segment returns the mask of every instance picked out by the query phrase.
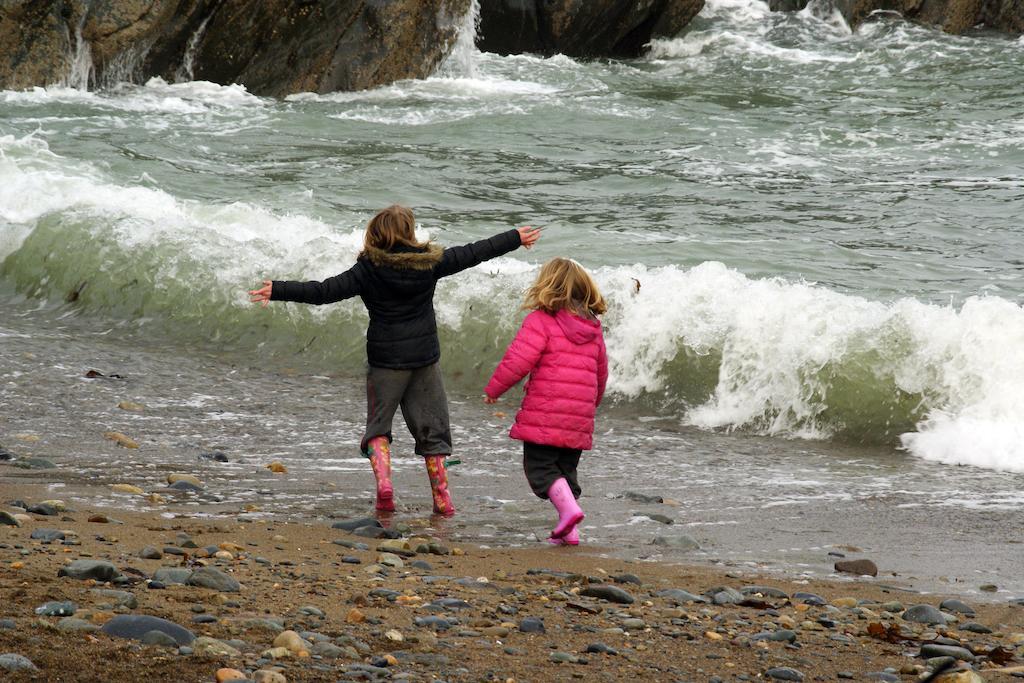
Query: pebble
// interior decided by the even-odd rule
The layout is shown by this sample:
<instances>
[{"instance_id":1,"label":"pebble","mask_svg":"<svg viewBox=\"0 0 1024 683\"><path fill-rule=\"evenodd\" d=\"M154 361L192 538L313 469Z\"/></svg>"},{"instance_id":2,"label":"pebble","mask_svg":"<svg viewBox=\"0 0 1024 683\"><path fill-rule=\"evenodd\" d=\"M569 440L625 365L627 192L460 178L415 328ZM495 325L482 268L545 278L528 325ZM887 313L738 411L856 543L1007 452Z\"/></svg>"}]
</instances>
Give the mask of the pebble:
<instances>
[{"instance_id":1,"label":"pebble","mask_svg":"<svg viewBox=\"0 0 1024 683\"><path fill-rule=\"evenodd\" d=\"M579 663L580 659L572 654L564 652L552 652L550 655L550 661L557 663Z\"/></svg>"},{"instance_id":2,"label":"pebble","mask_svg":"<svg viewBox=\"0 0 1024 683\"><path fill-rule=\"evenodd\" d=\"M945 625L947 620L944 614L940 610L930 605L924 604L920 604L911 607L902 613L902 618L906 621L925 624L932 624Z\"/></svg>"},{"instance_id":3,"label":"pebble","mask_svg":"<svg viewBox=\"0 0 1024 683\"><path fill-rule=\"evenodd\" d=\"M35 470L42 469L51 469L56 468L56 464L49 460L44 458L28 458L26 459L20 459L14 462L15 467L23 469L31 469Z\"/></svg>"},{"instance_id":4,"label":"pebble","mask_svg":"<svg viewBox=\"0 0 1024 683\"><path fill-rule=\"evenodd\" d=\"M956 646L930 643L924 643L920 649L920 657L927 659L939 657L952 657L960 661L973 662L976 658L968 649Z\"/></svg>"},{"instance_id":5,"label":"pebble","mask_svg":"<svg viewBox=\"0 0 1024 683\"><path fill-rule=\"evenodd\" d=\"M880 672L869 672L864 674L864 678L871 680L883 681L885 683L897 683L901 680L899 676L890 672L882 671Z\"/></svg>"},{"instance_id":6,"label":"pebble","mask_svg":"<svg viewBox=\"0 0 1024 683\"><path fill-rule=\"evenodd\" d=\"M762 640L774 642L783 642L792 643L796 641L798 635L794 631L786 629L780 629L772 632L761 632L751 637L751 641L760 641Z\"/></svg>"},{"instance_id":7,"label":"pebble","mask_svg":"<svg viewBox=\"0 0 1024 683\"><path fill-rule=\"evenodd\" d=\"M201 636L191 642L191 646L196 656L217 658L222 657L234 658L241 657L242 653L237 649L226 643L217 639L205 636Z\"/></svg>"},{"instance_id":8,"label":"pebble","mask_svg":"<svg viewBox=\"0 0 1024 683\"><path fill-rule=\"evenodd\" d=\"M709 602L707 598L689 592L681 589L666 589L657 592L654 596L664 598L673 604L678 605L692 603L705 603Z\"/></svg>"},{"instance_id":9,"label":"pebble","mask_svg":"<svg viewBox=\"0 0 1024 683\"><path fill-rule=\"evenodd\" d=\"M246 679L246 675L242 672L236 669L228 668L221 668L216 671L215 676L216 683L222 683L226 681L242 680Z\"/></svg>"},{"instance_id":10,"label":"pebble","mask_svg":"<svg viewBox=\"0 0 1024 683\"><path fill-rule=\"evenodd\" d=\"M34 671L38 669L31 660L24 656L16 653L0 654L0 669L10 672Z\"/></svg>"},{"instance_id":11,"label":"pebble","mask_svg":"<svg viewBox=\"0 0 1024 683\"><path fill-rule=\"evenodd\" d=\"M382 528L381 524L378 520L373 518L364 517L356 519L339 521L331 525L334 529L350 531L354 531L361 528L373 527Z\"/></svg>"},{"instance_id":12,"label":"pebble","mask_svg":"<svg viewBox=\"0 0 1024 683\"><path fill-rule=\"evenodd\" d=\"M152 581L168 585L185 585L194 572L188 568L175 567L161 567L152 575Z\"/></svg>"},{"instance_id":13,"label":"pebble","mask_svg":"<svg viewBox=\"0 0 1024 683\"><path fill-rule=\"evenodd\" d=\"M948 599L939 604L939 609L943 611L961 614L972 618L976 613L973 607L957 599Z\"/></svg>"},{"instance_id":14,"label":"pebble","mask_svg":"<svg viewBox=\"0 0 1024 683\"><path fill-rule=\"evenodd\" d=\"M429 615L427 616L414 618L414 624L421 627L430 628L434 630L447 630L454 626L452 622L445 618L434 615Z\"/></svg>"},{"instance_id":15,"label":"pebble","mask_svg":"<svg viewBox=\"0 0 1024 683\"><path fill-rule=\"evenodd\" d=\"M981 634L986 634L993 633L991 629L983 625L972 622L968 622L960 626L960 630Z\"/></svg>"},{"instance_id":16,"label":"pebble","mask_svg":"<svg viewBox=\"0 0 1024 683\"><path fill-rule=\"evenodd\" d=\"M65 632L80 632L91 633L100 630L100 627L90 622L71 616L61 618L55 627L60 631Z\"/></svg>"},{"instance_id":17,"label":"pebble","mask_svg":"<svg viewBox=\"0 0 1024 683\"><path fill-rule=\"evenodd\" d=\"M73 579L85 580L90 579L98 581L112 581L121 576L120 571L111 563L104 561L78 559L58 570L58 577L66 576Z\"/></svg>"},{"instance_id":18,"label":"pebble","mask_svg":"<svg viewBox=\"0 0 1024 683\"><path fill-rule=\"evenodd\" d=\"M835 572L848 573L858 575L877 576L878 572L878 568L873 561L866 559L860 559L856 560L841 560L834 563Z\"/></svg>"},{"instance_id":19,"label":"pebble","mask_svg":"<svg viewBox=\"0 0 1024 683\"><path fill-rule=\"evenodd\" d=\"M34 540L39 540L45 543L50 543L59 540L64 540L66 537L65 533L57 529L37 528L30 533L30 538Z\"/></svg>"},{"instance_id":20,"label":"pebble","mask_svg":"<svg viewBox=\"0 0 1024 683\"><path fill-rule=\"evenodd\" d=\"M635 598L628 592L616 586L605 584L591 585L581 590L579 594L586 597L592 597L620 604L631 604L635 602Z\"/></svg>"},{"instance_id":21,"label":"pebble","mask_svg":"<svg viewBox=\"0 0 1024 683\"><path fill-rule=\"evenodd\" d=\"M797 670L789 667L774 667L769 669L764 673L768 677L776 680L795 681L803 681L804 677L804 674Z\"/></svg>"},{"instance_id":22,"label":"pebble","mask_svg":"<svg viewBox=\"0 0 1024 683\"><path fill-rule=\"evenodd\" d=\"M22 523L11 514L6 511L0 510L0 524L9 526L20 527Z\"/></svg>"},{"instance_id":23,"label":"pebble","mask_svg":"<svg viewBox=\"0 0 1024 683\"><path fill-rule=\"evenodd\" d=\"M178 645L192 645L195 637L191 632L175 623L161 618L148 615L119 615L105 623L101 629L105 634L117 637L137 640L147 633L154 630L161 631L174 638Z\"/></svg>"},{"instance_id":24,"label":"pebble","mask_svg":"<svg viewBox=\"0 0 1024 683\"><path fill-rule=\"evenodd\" d=\"M741 602L745 599L742 593L728 586L718 586L710 589L704 592L705 596L711 599L714 604L719 605L728 605L737 604Z\"/></svg>"},{"instance_id":25,"label":"pebble","mask_svg":"<svg viewBox=\"0 0 1024 683\"><path fill-rule=\"evenodd\" d=\"M35 609L35 614L43 616L69 616L74 614L77 610L77 606L74 602L68 601L52 601L43 604Z\"/></svg>"},{"instance_id":26,"label":"pebble","mask_svg":"<svg viewBox=\"0 0 1024 683\"><path fill-rule=\"evenodd\" d=\"M788 593L780 589L768 586L756 585L751 585L740 588L740 592L745 596L747 596L759 594L766 597L785 599L789 597Z\"/></svg>"},{"instance_id":27,"label":"pebble","mask_svg":"<svg viewBox=\"0 0 1024 683\"><path fill-rule=\"evenodd\" d=\"M526 633L544 633L546 629L542 618L536 617L526 617L518 624L518 631Z\"/></svg>"},{"instance_id":28,"label":"pebble","mask_svg":"<svg viewBox=\"0 0 1024 683\"><path fill-rule=\"evenodd\" d=\"M312 646L309 642L306 641L293 630L285 630L278 634L273 641L274 648L285 648L290 652L296 654L303 652L309 652Z\"/></svg>"},{"instance_id":29,"label":"pebble","mask_svg":"<svg viewBox=\"0 0 1024 683\"><path fill-rule=\"evenodd\" d=\"M159 560L163 558L163 552L159 549L153 546L146 546L139 552L139 557L143 559L150 559Z\"/></svg>"},{"instance_id":30,"label":"pebble","mask_svg":"<svg viewBox=\"0 0 1024 683\"><path fill-rule=\"evenodd\" d=\"M667 547L679 550L700 550L700 544L693 538L686 534L681 534L683 535L670 537L662 536L656 536L652 541L652 545Z\"/></svg>"},{"instance_id":31,"label":"pebble","mask_svg":"<svg viewBox=\"0 0 1024 683\"><path fill-rule=\"evenodd\" d=\"M178 641L170 635L160 630L152 630L143 634L140 640L143 644L163 647L176 648L179 646Z\"/></svg>"},{"instance_id":32,"label":"pebble","mask_svg":"<svg viewBox=\"0 0 1024 683\"><path fill-rule=\"evenodd\" d=\"M239 592L241 587L238 581L219 570L213 567L201 567L194 570L186 582L186 585L208 588L220 592Z\"/></svg>"},{"instance_id":33,"label":"pebble","mask_svg":"<svg viewBox=\"0 0 1024 683\"><path fill-rule=\"evenodd\" d=\"M600 642L592 643L587 646L585 651L588 653L596 653L612 655L619 655L618 651Z\"/></svg>"}]
</instances>

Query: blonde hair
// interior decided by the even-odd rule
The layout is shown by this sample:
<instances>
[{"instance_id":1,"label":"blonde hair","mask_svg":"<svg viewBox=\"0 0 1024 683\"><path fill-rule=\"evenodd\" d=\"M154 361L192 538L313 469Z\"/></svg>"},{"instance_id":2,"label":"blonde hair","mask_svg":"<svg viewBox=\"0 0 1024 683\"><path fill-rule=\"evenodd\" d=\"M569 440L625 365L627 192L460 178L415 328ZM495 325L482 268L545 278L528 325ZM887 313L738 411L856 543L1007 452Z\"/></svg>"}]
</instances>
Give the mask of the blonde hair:
<instances>
[{"instance_id":1,"label":"blonde hair","mask_svg":"<svg viewBox=\"0 0 1024 683\"><path fill-rule=\"evenodd\" d=\"M364 252L373 249L389 251L397 244L418 248L424 248L429 243L417 241L415 234L415 218L412 210L407 207L396 204L379 211L369 222L366 228L364 240Z\"/></svg>"},{"instance_id":2,"label":"blonde hair","mask_svg":"<svg viewBox=\"0 0 1024 683\"><path fill-rule=\"evenodd\" d=\"M550 260L543 265L534 284L526 291L523 309L540 309L553 314L565 307L574 313L598 315L606 313L607 305L595 282L582 266L573 260L559 257Z\"/></svg>"}]
</instances>

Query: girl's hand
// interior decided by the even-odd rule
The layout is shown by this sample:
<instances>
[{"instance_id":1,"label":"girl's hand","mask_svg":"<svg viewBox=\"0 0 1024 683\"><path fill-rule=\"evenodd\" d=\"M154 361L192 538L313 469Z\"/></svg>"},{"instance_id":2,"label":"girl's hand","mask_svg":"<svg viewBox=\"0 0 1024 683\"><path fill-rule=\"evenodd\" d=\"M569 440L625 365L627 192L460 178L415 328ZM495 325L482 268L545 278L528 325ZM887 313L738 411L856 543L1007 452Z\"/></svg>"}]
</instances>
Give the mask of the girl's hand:
<instances>
[{"instance_id":1,"label":"girl's hand","mask_svg":"<svg viewBox=\"0 0 1024 683\"><path fill-rule=\"evenodd\" d=\"M261 306L266 307L271 299L272 291L272 281L268 280L263 280L264 287L254 290L249 291L251 302L261 304Z\"/></svg>"},{"instance_id":2,"label":"girl's hand","mask_svg":"<svg viewBox=\"0 0 1024 683\"><path fill-rule=\"evenodd\" d=\"M490 396L485 395L484 400L485 404L493 404L497 403L498 399L489 397Z\"/></svg>"},{"instance_id":3,"label":"girl's hand","mask_svg":"<svg viewBox=\"0 0 1024 683\"><path fill-rule=\"evenodd\" d=\"M529 226L524 226L516 229L520 236L522 246L529 249L539 240L542 228L533 228Z\"/></svg>"}]
</instances>

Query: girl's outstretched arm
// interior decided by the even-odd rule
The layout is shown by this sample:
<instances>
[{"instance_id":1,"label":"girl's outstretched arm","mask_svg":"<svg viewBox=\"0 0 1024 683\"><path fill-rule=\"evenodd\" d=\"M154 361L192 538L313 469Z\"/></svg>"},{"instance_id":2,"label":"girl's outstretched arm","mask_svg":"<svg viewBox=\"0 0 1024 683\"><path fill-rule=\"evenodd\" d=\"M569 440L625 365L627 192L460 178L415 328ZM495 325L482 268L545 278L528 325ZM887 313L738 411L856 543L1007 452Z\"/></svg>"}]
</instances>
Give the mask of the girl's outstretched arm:
<instances>
[{"instance_id":1,"label":"girl's outstretched arm","mask_svg":"<svg viewBox=\"0 0 1024 683\"><path fill-rule=\"evenodd\" d=\"M547 344L547 332L540 316L547 315L536 310L525 318L515 338L508 348L486 387L485 393L489 399L496 399L521 380L536 366Z\"/></svg>"},{"instance_id":2,"label":"girl's outstretched arm","mask_svg":"<svg viewBox=\"0 0 1024 683\"><path fill-rule=\"evenodd\" d=\"M521 246L531 248L540 236L541 229L525 226L514 230L510 230L486 239L464 245L445 249L441 260L434 272L438 278L448 276L477 265L484 261L497 257L510 252Z\"/></svg>"},{"instance_id":3,"label":"girl's outstretched arm","mask_svg":"<svg viewBox=\"0 0 1024 683\"><path fill-rule=\"evenodd\" d=\"M265 305L269 301L290 301L318 305L332 303L361 294L365 267L358 261L352 268L340 274L322 281L310 281L306 282L292 281L264 281L266 287L250 292L252 301Z\"/></svg>"}]
</instances>

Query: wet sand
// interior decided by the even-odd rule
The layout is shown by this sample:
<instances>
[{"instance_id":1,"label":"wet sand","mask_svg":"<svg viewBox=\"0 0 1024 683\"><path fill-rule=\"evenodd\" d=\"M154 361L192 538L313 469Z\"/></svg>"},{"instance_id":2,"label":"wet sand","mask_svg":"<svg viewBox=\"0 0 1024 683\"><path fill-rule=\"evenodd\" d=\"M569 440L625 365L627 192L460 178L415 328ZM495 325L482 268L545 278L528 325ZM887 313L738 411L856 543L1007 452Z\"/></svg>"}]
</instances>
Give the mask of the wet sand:
<instances>
[{"instance_id":1,"label":"wet sand","mask_svg":"<svg viewBox=\"0 0 1024 683\"><path fill-rule=\"evenodd\" d=\"M26 656L39 669L10 675L6 680L85 681L212 681L222 667L259 680L294 681L378 680L687 680L830 680L889 672L893 680L916 680L936 664L922 648L956 644L985 680L1004 680L1024 668L1024 607L1007 602L970 602L972 617L945 608L949 623L928 625L902 619L905 609L920 603L938 607L943 599L870 580L828 581L760 574L747 566L696 566L662 562L641 562L609 556L610 547L481 547L452 541L444 535L445 520L411 514L384 523L403 532L400 540L374 539L330 527L331 520L291 522L241 511L214 518L202 509L141 513L88 504L86 484L77 483L75 499L54 516L27 513L10 502L33 505L60 497L59 490L43 482L57 477L0 465L0 498L21 526L0 526L0 621L0 652ZM124 614L150 614L181 625L200 638L188 650L116 638L94 629ZM206 564L240 583L237 591L173 584L160 588L149 582L160 568L196 569ZM116 586L57 575L74 560L109 560L122 574ZM34 611L47 602L73 600L74 617L38 616ZM133 592L137 606L121 606L96 588L113 588ZM46 542L29 538L40 529L60 530L66 539ZM212 655L195 653L219 641L235 648ZM142 559L145 546L161 551L161 559ZM110 494L103 486L92 487L96 500ZM292 650L272 650L276 642L291 644ZM540 620L544 632L531 631Z\"/></svg>"}]
</instances>

